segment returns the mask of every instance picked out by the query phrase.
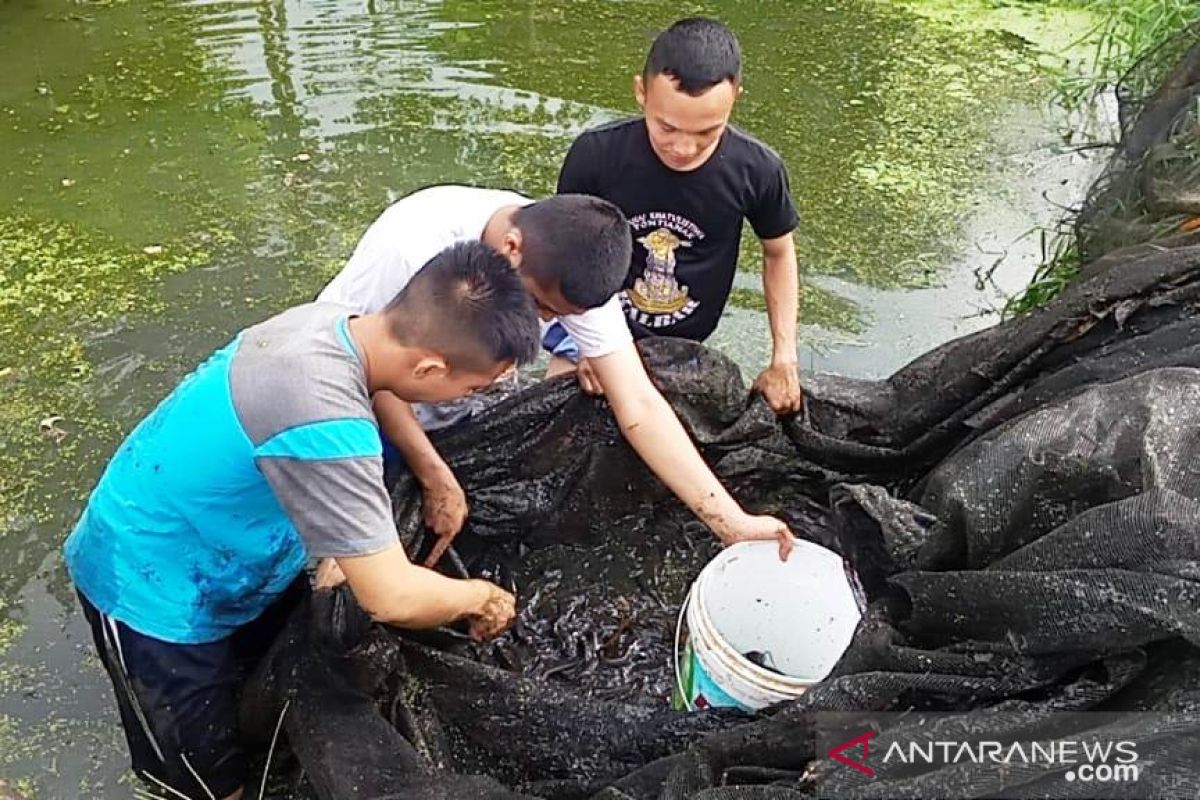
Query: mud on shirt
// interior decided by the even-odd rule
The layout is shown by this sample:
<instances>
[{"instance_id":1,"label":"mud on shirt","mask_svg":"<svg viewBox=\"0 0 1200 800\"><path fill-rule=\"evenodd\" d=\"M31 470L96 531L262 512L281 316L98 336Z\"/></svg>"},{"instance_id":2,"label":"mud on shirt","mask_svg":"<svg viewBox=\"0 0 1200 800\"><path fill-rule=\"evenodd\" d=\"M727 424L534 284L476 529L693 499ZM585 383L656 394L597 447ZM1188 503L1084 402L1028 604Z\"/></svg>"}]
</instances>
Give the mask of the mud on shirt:
<instances>
[{"instance_id":1,"label":"mud on shirt","mask_svg":"<svg viewBox=\"0 0 1200 800\"><path fill-rule=\"evenodd\" d=\"M582 134L572 145L559 175L558 192L594 194L618 205L629 219L634 239L633 257L622 302L634 336L666 335L702 341L715 330L731 291L737 265L743 221L748 219L756 235L763 240L781 237L794 229L799 219L790 197L788 175L781 158L767 146L729 125L712 156L698 169L688 172L673 171L662 163L652 149L644 118L638 117L595 128Z\"/></svg>"}]
</instances>

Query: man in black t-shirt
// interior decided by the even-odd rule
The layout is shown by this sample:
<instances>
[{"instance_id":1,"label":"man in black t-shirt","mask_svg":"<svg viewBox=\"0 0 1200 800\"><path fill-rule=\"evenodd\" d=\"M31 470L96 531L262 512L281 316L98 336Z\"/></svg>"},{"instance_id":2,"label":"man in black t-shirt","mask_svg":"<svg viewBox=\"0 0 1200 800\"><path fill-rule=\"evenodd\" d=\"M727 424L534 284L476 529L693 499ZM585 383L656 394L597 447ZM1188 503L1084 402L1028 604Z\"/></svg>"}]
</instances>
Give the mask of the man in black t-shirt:
<instances>
[{"instance_id":1,"label":"man in black t-shirt","mask_svg":"<svg viewBox=\"0 0 1200 800\"><path fill-rule=\"evenodd\" d=\"M744 220L748 219L763 248L765 293L773 346L773 359L754 384L778 414L798 411L802 401L796 353L796 324L799 291L798 270L792 232L799 221L790 197L787 170L778 155L767 146L728 124L732 109L742 90L740 46L731 30L716 20L696 18L678 21L654 40L643 73L634 78L635 96L645 115L609 124L582 133L569 150L559 178L558 192L596 195L616 204L629 219L634 239L633 259L621 301L634 336L667 335L703 341L715 330L732 290ZM551 329L544 344L556 355L549 374L570 370L576 358L564 331ZM584 359L579 364L579 379L585 389L596 390Z\"/></svg>"}]
</instances>

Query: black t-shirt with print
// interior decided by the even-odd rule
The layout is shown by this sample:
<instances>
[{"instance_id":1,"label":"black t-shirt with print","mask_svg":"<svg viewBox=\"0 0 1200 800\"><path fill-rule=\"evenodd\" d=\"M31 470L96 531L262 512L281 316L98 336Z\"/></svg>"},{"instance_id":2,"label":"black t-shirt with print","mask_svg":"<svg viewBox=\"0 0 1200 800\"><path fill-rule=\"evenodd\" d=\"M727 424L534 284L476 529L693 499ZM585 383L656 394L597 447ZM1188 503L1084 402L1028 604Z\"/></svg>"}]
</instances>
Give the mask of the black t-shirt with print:
<instances>
[{"instance_id":1,"label":"black t-shirt with print","mask_svg":"<svg viewBox=\"0 0 1200 800\"><path fill-rule=\"evenodd\" d=\"M714 331L727 302L736 272L743 221L747 218L759 239L777 238L791 232L799 221L789 193L788 175L782 160L769 147L731 126L727 128L711 158L695 171L677 172L664 165L652 150L644 118L639 117L598 127L582 134L571 146L559 177L558 192L591 194L608 200L621 208L631 223L634 242L632 262L622 302L634 336L667 335L702 341Z\"/></svg>"}]
</instances>

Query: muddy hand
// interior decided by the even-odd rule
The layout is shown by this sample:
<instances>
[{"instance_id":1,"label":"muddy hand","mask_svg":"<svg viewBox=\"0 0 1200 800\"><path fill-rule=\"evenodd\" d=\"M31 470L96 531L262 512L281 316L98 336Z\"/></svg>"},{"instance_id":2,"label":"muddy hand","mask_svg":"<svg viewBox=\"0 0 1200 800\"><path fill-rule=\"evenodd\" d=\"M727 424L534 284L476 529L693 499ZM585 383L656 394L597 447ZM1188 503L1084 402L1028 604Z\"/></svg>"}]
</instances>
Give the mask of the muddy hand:
<instances>
[{"instance_id":1,"label":"muddy hand","mask_svg":"<svg viewBox=\"0 0 1200 800\"><path fill-rule=\"evenodd\" d=\"M515 622L516 608L514 596L495 585L481 580L476 580L475 583L482 585L486 593L485 599L476 613L468 616L471 638L480 642L495 638L504 633Z\"/></svg>"},{"instance_id":2,"label":"muddy hand","mask_svg":"<svg viewBox=\"0 0 1200 800\"><path fill-rule=\"evenodd\" d=\"M453 476L448 475L424 487L422 499L424 522L438 538L424 566L431 568L438 563L465 523L468 513L468 508L464 491Z\"/></svg>"},{"instance_id":3,"label":"muddy hand","mask_svg":"<svg viewBox=\"0 0 1200 800\"><path fill-rule=\"evenodd\" d=\"M793 414L801 410L803 403L803 394L799 379L799 372L796 364L773 363L760 374L752 387L761 394L777 415Z\"/></svg>"}]
</instances>

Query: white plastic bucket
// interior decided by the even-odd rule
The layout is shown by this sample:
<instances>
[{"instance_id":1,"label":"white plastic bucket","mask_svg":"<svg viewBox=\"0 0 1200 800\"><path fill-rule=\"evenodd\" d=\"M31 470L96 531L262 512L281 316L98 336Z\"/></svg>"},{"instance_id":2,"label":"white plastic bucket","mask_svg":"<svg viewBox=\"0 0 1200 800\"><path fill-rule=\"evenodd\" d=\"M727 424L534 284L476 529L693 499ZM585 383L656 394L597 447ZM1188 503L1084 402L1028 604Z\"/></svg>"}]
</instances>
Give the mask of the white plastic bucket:
<instances>
[{"instance_id":1,"label":"white plastic bucket","mask_svg":"<svg viewBox=\"0 0 1200 800\"><path fill-rule=\"evenodd\" d=\"M800 696L810 686L826 678L847 647L861 618L861 605L842 558L824 547L800 540L786 563L779 560L777 542L743 542L728 548L707 565L692 586L681 612L676 634L677 706L688 709L722 706L756 710ZM688 645L681 659L677 650L684 617L688 627ZM757 653L773 670L748 659L746 653Z\"/></svg>"}]
</instances>

